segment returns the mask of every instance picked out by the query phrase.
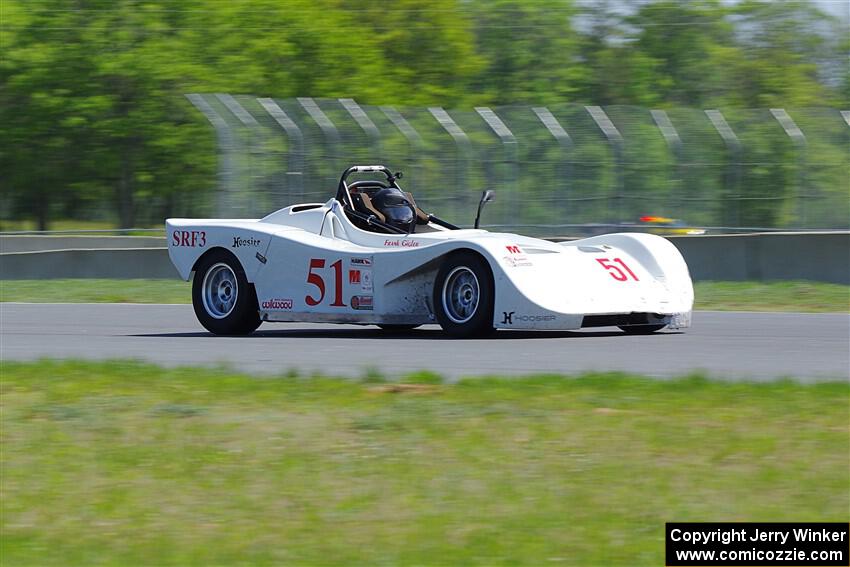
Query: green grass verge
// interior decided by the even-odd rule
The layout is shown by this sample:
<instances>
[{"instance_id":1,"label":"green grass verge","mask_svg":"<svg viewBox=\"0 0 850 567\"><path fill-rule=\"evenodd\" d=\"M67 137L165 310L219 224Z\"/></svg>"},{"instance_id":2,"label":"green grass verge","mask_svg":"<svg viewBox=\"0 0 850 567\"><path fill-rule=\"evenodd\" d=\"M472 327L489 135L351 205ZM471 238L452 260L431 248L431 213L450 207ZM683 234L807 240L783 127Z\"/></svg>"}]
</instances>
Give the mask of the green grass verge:
<instances>
[{"instance_id":1,"label":"green grass verge","mask_svg":"<svg viewBox=\"0 0 850 567\"><path fill-rule=\"evenodd\" d=\"M850 312L850 286L804 281L791 281L787 282L699 282L695 284L696 309L709 310L735 311L740 310L763 311L826 312Z\"/></svg>"},{"instance_id":2,"label":"green grass verge","mask_svg":"<svg viewBox=\"0 0 850 567\"><path fill-rule=\"evenodd\" d=\"M726 310L820 312L850 312L850 286L812 282L796 281L792 282L699 282L695 284L696 303L695 310ZM191 299L191 284L177 280L112 280L92 279L88 280L0 280L0 301L43 302L109 302L132 303L189 303Z\"/></svg>"},{"instance_id":3,"label":"green grass verge","mask_svg":"<svg viewBox=\"0 0 850 567\"><path fill-rule=\"evenodd\" d=\"M374 375L360 382L326 378L255 378L222 370L166 369L135 363L5 362L2 369L2 453L0 541L3 565L526 565L663 565L664 521L847 521L850 492L849 384L717 383L694 377L664 381L615 374L517 379L479 379L448 385L427 374L409 377L406 385L381 383Z\"/></svg>"},{"instance_id":4,"label":"green grass verge","mask_svg":"<svg viewBox=\"0 0 850 567\"><path fill-rule=\"evenodd\" d=\"M178 279L130 279L124 280L102 279L57 279L55 280L0 280L0 301L11 302L102 303L171 303L176 304L191 303L191 284Z\"/></svg>"}]
</instances>

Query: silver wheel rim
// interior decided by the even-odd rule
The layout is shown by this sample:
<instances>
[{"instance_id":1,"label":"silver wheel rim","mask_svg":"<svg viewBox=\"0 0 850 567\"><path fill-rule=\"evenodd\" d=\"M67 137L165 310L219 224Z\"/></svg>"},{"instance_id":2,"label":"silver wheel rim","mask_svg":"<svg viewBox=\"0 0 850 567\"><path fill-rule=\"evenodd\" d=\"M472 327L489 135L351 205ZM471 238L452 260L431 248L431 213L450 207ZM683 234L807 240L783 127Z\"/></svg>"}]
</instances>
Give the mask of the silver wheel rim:
<instances>
[{"instance_id":1,"label":"silver wheel rim","mask_svg":"<svg viewBox=\"0 0 850 567\"><path fill-rule=\"evenodd\" d=\"M219 263L212 266L205 274L202 286L202 297L205 310L212 317L216 319L222 319L228 316L234 309L238 295L238 287L236 275L232 268L225 263Z\"/></svg>"},{"instance_id":2,"label":"silver wheel rim","mask_svg":"<svg viewBox=\"0 0 850 567\"><path fill-rule=\"evenodd\" d=\"M463 324L472 319L476 312L479 303L480 291L478 279L472 270L464 266L460 266L453 269L445 279L441 296L444 314L454 323Z\"/></svg>"}]
</instances>

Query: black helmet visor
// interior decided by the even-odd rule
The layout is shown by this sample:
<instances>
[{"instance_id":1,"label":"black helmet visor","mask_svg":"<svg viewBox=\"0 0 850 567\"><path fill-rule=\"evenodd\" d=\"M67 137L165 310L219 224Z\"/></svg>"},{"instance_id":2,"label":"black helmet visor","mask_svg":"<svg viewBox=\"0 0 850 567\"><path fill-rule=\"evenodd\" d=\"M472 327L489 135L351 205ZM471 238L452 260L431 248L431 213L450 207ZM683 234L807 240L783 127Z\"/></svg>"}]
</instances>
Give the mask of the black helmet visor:
<instances>
[{"instance_id":1,"label":"black helmet visor","mask_svg":"<svg viewBox=\"0 0 850 567\"><path fill-rule=\"evenodd\" d=\"M382 211L388 223L398 225L407 225L413 222L414 218L412 207L406 203L402 205L396 205L384 207Z\"/></svg>"}]
</instances>

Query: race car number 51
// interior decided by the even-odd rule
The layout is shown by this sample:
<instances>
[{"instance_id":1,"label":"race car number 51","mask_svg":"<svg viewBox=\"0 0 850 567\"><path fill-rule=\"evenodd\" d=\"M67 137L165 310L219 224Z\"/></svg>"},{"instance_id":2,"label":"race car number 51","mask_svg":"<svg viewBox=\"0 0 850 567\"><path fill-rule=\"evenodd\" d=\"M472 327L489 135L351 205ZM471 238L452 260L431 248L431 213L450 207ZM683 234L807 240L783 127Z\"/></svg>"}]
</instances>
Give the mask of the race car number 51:
<instances>
[{"instance_id":1,"label":"race car number 51","mask_svg":"<svg viewBox=\"0 0 850 567\"><path fill-rule=\"evenodd\" d=\"M319 297L315 298L311 295L305 296L305 302L310 306L314 306L318 305L324 300L326 291L325 282L321 275L313 270L319 270L325 268L325 259L311 259L307 276L307 282L313 285L318 289ZM343 301L342 266L341 258L329 266L334 269L334 302L329 306L338 307L347 307Z\"/></svg>"},{"instance_id":2,"label":"race car number 51","mask_svg":"<svg viewBox=\"0 0 850 567\"><path fill-rule=\"evenodd\" d=\"M638 277L636 276L623 260L619 258L614 258L613 261L606 258L597 258L596 261L607 270L610 275L617 281L624 282L628 280L630 275L634 281L639 281ZM619 267L613 263L619 264Z\"/></svg>"}]
</instances>

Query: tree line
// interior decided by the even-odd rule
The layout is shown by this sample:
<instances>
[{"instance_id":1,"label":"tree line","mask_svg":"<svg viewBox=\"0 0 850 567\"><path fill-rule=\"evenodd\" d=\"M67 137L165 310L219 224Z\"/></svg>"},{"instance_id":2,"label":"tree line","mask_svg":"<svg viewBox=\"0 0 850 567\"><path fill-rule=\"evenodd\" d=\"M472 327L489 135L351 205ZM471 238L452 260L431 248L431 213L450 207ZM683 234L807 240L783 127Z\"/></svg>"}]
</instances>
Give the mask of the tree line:
<instances>
[{"instance_id":1,"label":"tree line","mask_svg":"<svg viewBox=\"0 0 850 567\"><path fill-rule=\"evenodd\" d=\"M275 97L350 97L364 104L458 108L520 104L635 105L656 108L850 107L849 35L846 22L827 15L809 1L636 0L628 2L580 2L576 0L332 0L2 0L0 14L0 220L33 219L42 231L58 218L102 218L124 228L158 222L167 215L189 213L184 195L201 195L216 187L215 140L201 115L182 96L191 92L230 92Z\"/></svg>"}]
</instances>

